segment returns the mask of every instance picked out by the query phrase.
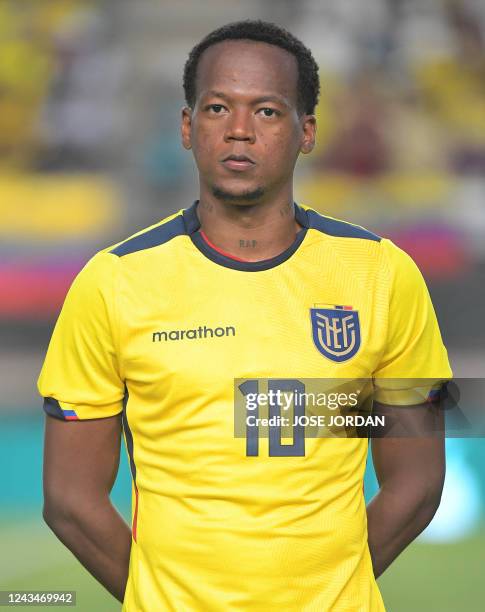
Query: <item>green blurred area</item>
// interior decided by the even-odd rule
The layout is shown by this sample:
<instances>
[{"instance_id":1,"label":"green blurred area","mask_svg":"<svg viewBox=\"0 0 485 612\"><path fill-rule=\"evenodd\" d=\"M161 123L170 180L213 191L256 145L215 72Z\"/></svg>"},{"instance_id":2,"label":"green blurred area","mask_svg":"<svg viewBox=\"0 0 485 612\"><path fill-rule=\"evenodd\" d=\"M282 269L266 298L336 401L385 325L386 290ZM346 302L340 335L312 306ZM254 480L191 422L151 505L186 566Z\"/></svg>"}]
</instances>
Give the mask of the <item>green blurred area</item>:
<instances>
[{"instance_id":1,"label":"green blurred area","mask_svg":"<svg viewBox=\"0 0 485 612\"><path fill-rule=\"evenodd\" d=\"M485 599L485 582L482 577L485 564L485 533L456 543L436 545L417 543L410 546L379 581L388 612L478 612L482 610ZM1 590L75 590L77 594L77 604L75 609L81 612L112 612L121 610L121 604L96 582L38 518L4 525L0 529L0 539L4 553L0 560ZM25 606L14 606L19 610L32 610Z\"/></svg>"},{"instance_id":2,"label":"green blurred area","mask_svg":"<svg viewBox=\"0 0 485 612\"><path fill-rule=\"evenodd\" d=\"M0 563L1 590L76 590L76 606L71 608L84 612L107 612L121 609L121 605L88 573L40 519L2 525L0 536L5 553L1 556ZM32 610L32 606L14 606L19 610Z\"/></svg>"},{"instance_id":3,"label":"green blurred area","mask_svg":"<svg viewBox=\"0 0 485 612\"><path fill-rule=\"evenodd\" d=\"M485 565L485 534L454 543L434 544L413 543L378 581L388 612L478 612L483 610L485 599L485 583L483 579L483 569Z\"/></svg>"}]
</instances>

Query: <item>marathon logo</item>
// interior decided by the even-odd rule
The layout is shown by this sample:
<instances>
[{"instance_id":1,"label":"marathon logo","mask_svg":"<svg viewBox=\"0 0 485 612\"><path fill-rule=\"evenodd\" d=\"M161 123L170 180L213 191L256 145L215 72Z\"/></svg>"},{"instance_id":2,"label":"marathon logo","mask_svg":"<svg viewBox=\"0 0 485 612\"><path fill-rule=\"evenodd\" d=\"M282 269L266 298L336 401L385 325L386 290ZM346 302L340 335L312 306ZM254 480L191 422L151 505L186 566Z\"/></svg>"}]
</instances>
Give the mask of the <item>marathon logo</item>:
<instances>
[{"instance_id":1,"label":"marathon logo","mask_svg":"<svg viewBox=\"0 0 485 612\"><path fill-rule=\"evenodd\" d=\"M188 329L152 332L152 342L171 341L188 340L192 340L224 337L236 335L236 330L234 326L216 327L214 328L200 325L196 328Z\"/></svg>"}]
</instances>

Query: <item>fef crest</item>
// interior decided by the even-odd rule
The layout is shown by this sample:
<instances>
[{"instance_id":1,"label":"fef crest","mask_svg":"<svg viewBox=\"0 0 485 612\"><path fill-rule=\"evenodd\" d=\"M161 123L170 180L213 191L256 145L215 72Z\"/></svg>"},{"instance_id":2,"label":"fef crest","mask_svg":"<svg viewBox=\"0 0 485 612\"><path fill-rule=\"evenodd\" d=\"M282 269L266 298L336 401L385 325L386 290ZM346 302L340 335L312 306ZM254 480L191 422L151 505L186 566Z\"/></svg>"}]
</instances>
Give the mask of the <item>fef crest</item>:
<instances>
[{"instance_id":1,"label":"fef crest","mask_svg":"<svg viewBox=\"0 0 485 612\"><path fill-rule=\"evenodd\" d=\"M354 310L349 306L335 306L323 308L310 308L311 316L313 340L318 350L326 357L335 362L343 362L348 360L356 354L360 347L361 341L360 326L358 312Z\"/></svg>"}]
</instances>

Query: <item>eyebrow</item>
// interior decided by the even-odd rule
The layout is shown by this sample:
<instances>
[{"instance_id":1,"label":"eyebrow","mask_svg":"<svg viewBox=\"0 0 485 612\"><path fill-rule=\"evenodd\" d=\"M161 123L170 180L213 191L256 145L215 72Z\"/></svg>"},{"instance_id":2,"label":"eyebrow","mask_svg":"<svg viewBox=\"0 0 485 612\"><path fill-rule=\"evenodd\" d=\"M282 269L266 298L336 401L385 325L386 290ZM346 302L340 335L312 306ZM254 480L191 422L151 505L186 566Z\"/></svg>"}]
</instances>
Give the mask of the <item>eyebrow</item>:
<instances>
[{"instance_id":1,"label":"eyebrow","mask_svg":"<svg viewBox=\"0 0 485 612\"><path fill-rule=\"evenodd\" d=\"M283 105L289 109L290 105L283 97L267 94L269 95L263 95L251 100L251 104L257 104L267 102L272 102ZM207 97L218 97L222 99L227 101L231 101L230 96L221 92L213 90L209 90L206 94Z\"/></svg>"}]
</instances>

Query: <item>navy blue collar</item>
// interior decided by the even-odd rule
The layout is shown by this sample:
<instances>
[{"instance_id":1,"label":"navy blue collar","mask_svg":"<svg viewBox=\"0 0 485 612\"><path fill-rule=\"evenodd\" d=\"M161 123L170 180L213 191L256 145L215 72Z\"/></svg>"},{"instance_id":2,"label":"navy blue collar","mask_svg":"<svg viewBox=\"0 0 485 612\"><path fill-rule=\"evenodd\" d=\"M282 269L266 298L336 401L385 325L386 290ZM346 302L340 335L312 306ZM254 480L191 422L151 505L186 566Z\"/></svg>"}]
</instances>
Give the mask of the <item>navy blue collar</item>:
<instances>
[{"instance_id":1,"label":"navy blue collar","mask_svg":"<svg viewBox=\"0 0 485 612\"><path fill-rule=\"evenodd\" d=\"M200 200L196 200L191 207L183 211L184 221L187 233L190 237L194 245L210 260L222 266L241 271L260 271L269 269L279 265L291 257L299 247L305 237L309 224L308 216L306 211L294 203L295 213L295 219L302 228L297 234L293 243L284 251L278 255L272 258L264 260L252 262L240 261L224 255L210 246L203 237L200 232L200 222L197 213L197 206Z\"/></svg>"}]
</instances>

